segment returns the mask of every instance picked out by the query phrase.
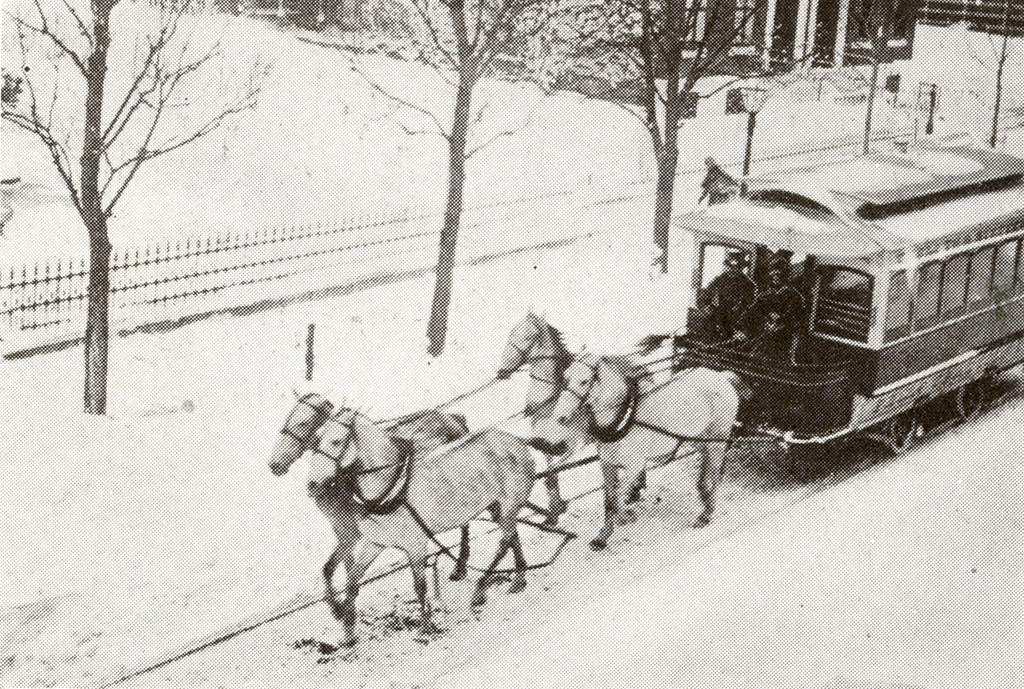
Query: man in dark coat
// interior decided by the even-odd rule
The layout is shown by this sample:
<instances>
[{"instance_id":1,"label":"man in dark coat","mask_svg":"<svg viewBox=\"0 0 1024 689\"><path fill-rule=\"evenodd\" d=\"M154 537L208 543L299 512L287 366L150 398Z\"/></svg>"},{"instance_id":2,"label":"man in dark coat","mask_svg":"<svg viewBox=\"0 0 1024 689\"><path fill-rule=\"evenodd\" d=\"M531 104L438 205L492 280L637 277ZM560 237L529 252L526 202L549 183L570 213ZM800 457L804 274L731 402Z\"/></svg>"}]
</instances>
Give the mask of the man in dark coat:
<instances>
[{"instance_id":1,"label":"man in dark coat","mask_svg":"<svg viewBox=\"0 0 1024 689\"><path fill-rule=\"evenodd\" d=\"M751 304L739 322L735 339L747 343L750 352L776 360L796 365L796 354L805 316L804 300L800 293L788 284L788 266L786 262L776 260L769 268L766 288Z\"/></svg>"},{"instance_id":2,"label":"man in dark coat","mask_svg":"<svg viewBox=\"0 0 1024 689\"><path fill-rule=\"evenodd\" d=\"M743 270L750 265L745 253L734 251L728 254L724 262L725 270L698 293L696 305L701 318L702 338L715 341L731 339L735 335L741 318L755 297L756 291L755 283Z\"/></svg>"},{"instance_id":3,"label":"man in dark coat","mask_svg":"<svg viewBox=\"0 0 1024 689\"><path fill-rule=\"evenodd\" d=\"M707 172L702 183L702 194L698 201L698 204L707 199L708 205L712 205L726 201L737 192L739 186L736 180L722 170L712 158L708 157L705 162L707 168Z\"/></svg>"}]
</instances>

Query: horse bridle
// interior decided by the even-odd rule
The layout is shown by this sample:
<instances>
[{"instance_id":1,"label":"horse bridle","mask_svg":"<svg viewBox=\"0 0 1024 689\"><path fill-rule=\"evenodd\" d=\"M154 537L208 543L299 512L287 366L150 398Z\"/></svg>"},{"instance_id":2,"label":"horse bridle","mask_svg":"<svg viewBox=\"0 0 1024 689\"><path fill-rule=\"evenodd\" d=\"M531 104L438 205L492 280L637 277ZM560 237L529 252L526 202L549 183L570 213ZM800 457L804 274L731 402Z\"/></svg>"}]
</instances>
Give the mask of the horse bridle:
<instances>
[{"instance_id":1,"label":"horse bridle","mask_svg":"<svg viewBox=\"0 0 1024 689\"><path fill-rule=\"evenodd\" d=\"M317 429L328 419L333 408L333 404L329 401L324 399L322 404L318 405L311 403L311 399L319 396L314 394L307 394L300 398L297 405L289 415L279 433L291 438L304 447L312 441ZM291 427L293 418L296 412L298 405L303 405L313 410L317 419L317 422L313 429L304 437L300 436L293 431Z\"/></svg>"}]
</instances>

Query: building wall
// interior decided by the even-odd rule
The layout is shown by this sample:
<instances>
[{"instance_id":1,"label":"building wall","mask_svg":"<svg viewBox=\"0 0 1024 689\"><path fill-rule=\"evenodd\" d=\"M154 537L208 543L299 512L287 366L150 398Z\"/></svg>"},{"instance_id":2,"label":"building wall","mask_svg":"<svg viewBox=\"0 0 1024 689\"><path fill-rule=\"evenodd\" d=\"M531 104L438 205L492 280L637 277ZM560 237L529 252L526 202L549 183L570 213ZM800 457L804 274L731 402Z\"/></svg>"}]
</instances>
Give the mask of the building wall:
<instances>
[{"instance_id":1,"label":"building wall","mask_svg":"<svg viewBox=\"0 0 1024 689\"><path fill-rule=\"evenodd\" d=\"M924 0L920 15L921 23L937 26L947 26L964 23L973 31L1024 36L1024 3L1020 0Z\"/></svg>"}]
</instances>

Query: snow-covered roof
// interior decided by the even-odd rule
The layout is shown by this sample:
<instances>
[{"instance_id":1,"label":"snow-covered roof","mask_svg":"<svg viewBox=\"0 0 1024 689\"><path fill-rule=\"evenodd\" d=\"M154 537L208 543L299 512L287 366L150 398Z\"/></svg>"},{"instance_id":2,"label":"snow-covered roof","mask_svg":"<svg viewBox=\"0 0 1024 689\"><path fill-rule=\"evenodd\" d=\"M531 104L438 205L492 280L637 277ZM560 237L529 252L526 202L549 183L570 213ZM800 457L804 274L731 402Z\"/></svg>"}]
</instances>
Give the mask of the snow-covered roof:
<instances>
[{"instance_id":1,"label":"snow-covered roof","mask_svg":"<svg viewBox=\"0 0 1024 689\"><path fill-rule=\"evenodd\" d=\"M949 148L916 148L905 154L879 154L749 179L747 197L704 208L675 220L678 227L805 253L833 256L863 256L941 241L958 245L997 233L1004 216L1024 218L1024 161L989 149Z\"/></svg>"}]
</instances>

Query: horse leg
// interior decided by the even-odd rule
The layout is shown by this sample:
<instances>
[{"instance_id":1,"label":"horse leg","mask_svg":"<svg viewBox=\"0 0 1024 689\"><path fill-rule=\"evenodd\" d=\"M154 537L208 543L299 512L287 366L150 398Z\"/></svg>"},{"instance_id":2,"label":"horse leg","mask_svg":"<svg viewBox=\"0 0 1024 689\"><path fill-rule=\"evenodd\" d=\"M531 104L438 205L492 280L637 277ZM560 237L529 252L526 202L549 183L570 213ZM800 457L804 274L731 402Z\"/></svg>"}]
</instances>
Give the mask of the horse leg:
<instances>
[{"instance_id":1,"label":"horse leg","mask_svg":"<svg viewBox=\"0 0 1024 689\"><path fill-rule=\"evenodd\" d=\"M703 510L694 523L694 528L700 528L709 524L715 505L715 494L722 477L725 456L728 448L728 443L717 442L713 443L709 442L704 444L701 451L702 459L697 488L703 505Z\"/></svg>"},{"instance_id":2,"label":"horse leg","mask_svg":"<svg viewBox=\"0 0 1024 689\"><path fill-rule=\"evenodd\" d=\"M642 496L641 491L647 487L646 474L646 470L642 470L639 476L638 480L633 488L629 493L626 503L627 505L639 502L642 500Z\"/></svg>"},{"instance_id":3,"label":"horse leg","mask_svg":"<svg viewBox=\"0 0 1024 689\"><path fill-rule=\"evenodd\" d=\"M483 606L486 602L486 589L489 584L494 572L512 545L513 541L512 536L518 536L514 530L511 536L507 530L503 528L504 533L500 541L493 561L478 581L471 602L472 607L479 608Z\"/></svg>"},{"instance_id":4,"label":"horse leg","mask_svg":"<svg viewBox=\"0 0 1024 689\"><path fill-rule=\"evenodd\" d=\"M557 525L559 516L565 513L568 508L568 503L561 497L559 482L557 473L552 473L545 478L545 485L549 496L548 505L548 515L543 523L549 526L553 526ZM553 462L552 458L548 456L548 466L551 467Z\"/></svg>"},{"instance_id":5,"label":"horse leg","mask_svg":"<svg viewBox=\"0 0 1024 689\"><path fill-rule=\"evenodd\" d=\"M590 544L592 550L601 550L606 547L608 539L614 530L616 516L618 509L618 468L612 461L602 461L602 470L604 481L605 507L605 524Z\"/></svg>"},{"instance_id":6,"label":"horse leg","mask_svg":"<svg viewBox=\"0 0 1024 689\"><path fill-rule=\"evenodd\" d=\"M333 585L333 579L337 566L344 556L340 542L332 552L322 569L325 587L325 598L330 607L335 618L339 620L344 620L344 608ZM346 560L346 571L348 571L351 560L351 551L349 551L349 556Z\"/></svg>"},{"instance_id":7,"label":"horse leg","mask_svg":"<svg viewBox=\"0 0 1024 689\"><path fill-rule=\"evenodd\" d=\"M509 593L518 593L525 589L526 585L525 570L526 572L526 561L522 549L522 544L516 529L513 534L512 547L514 558L516 571L512 582L509 588Z\"/></svg>"},{"instance_id":8,"label":"horse leg","mask_svg":"<svg viewBox=\"0 0 1024 689\"><path fill-rule=\"evenodd\" d=\"M461 528L461 538L459 551L455 566L450 577L450 581L460 581L466 578L467 570L467 564L470 551L469 536L469 526L464 524Z\"/></svg>"},{"instance_id":9,"label":"horse leg","mask_svg":"<svg viewBox=\"0 0 1024 689\"><path fill-rule=\"evenodd\" d=\"M641 479L645 473L643 463L622 468L623 474L620 486L620 491L624 500L624 506L618 515L618 522L621 526L636 521L636 512L632 504L639 501L639 486ZM634 495L638 496L636 500L631 499Z\"/></svg>"},{"instance_id":10,"label":"horse leg","mask_svg":"<svg viewBox=\"0 0 1024 689\"><path fill-rule=\"evenodd\" d=\"M384 548L361 540L346 551L344 558L344 562L346 570L346 595L335 611L335 615L344 625L344 635L340 645L347 648L356 645L357 639L355 632L356 612L355 602L358 595L362 578L366 571Z\"/></svg>"},{"instance_id":11,"label":"horse leg","mask_svg":"<svg viewBox=\"0 0 1024 689\"><path fill-rule=\"evenodd\" d=\"M421 609L421 618L419 630L415 638L418 642L425 643L435 634L439 631L431 620L432 610L428 597L428 584L426 574L426 564L427 556L425 553L414 556L410 555L410 567L413 577L414 589Z\"/></svg>"}]
</instances>

